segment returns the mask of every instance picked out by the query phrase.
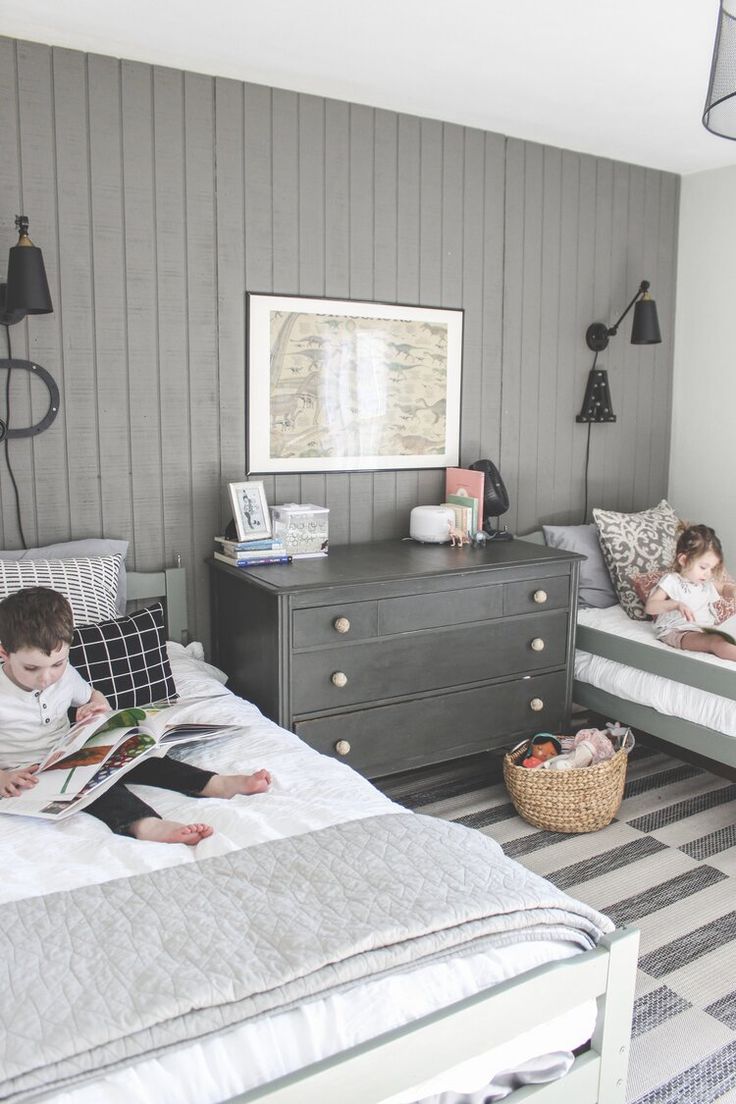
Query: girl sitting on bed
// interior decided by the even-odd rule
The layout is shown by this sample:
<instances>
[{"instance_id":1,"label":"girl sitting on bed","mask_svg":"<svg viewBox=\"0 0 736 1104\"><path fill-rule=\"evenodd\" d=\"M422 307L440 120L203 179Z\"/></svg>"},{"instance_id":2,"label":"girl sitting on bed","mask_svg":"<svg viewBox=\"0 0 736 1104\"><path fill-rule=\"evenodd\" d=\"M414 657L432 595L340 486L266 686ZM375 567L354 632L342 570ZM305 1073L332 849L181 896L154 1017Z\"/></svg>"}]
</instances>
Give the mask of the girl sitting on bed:
<instances>
[{"instance_id":1,"label":"girl sitting on bed","mask_svg":"<svg viewBox=\"0 0 736 1104\"><path fill-rule=\"evenodd\" d=\"M67 661L73 633L73 613L66 598L49 588L25 588L0 602L0 764L0 797L14 797L22 790L36 785L35 766L18 767L13 764L39 761L69 726L67 710L75 706L77 721L110 710L106 697L91 687ZM113 832L148 841L194 845L214 832L211 826L201 822L186 824L166 820L127 788L121 780L83 809L106 824ZM230 798L238 794L252 794L267 791L272 778L266 769L250 775L222 775L167 757L147 759L127 772L124 780L200 797Z\"/></svg>"},{"instance_id":2,"label":"girl sitting on bed","mask_svg":"<svg viewBox=\"0 0 736 1104\"><path fill-rule=\"evenodd\" d=\"M733 588L722 583L723 571L723 556L721 543L714 530L704 525L694 525L684 529L677 542L674 566L671 572L663 576L650 594L645 606L645 612L655 618L655 631L658 639L675 648L713 654L722 659L736 660L736 647L716 631L707 631L717 624L713 606L725 592L732 592Z\"/></svg>"}]
</instances>

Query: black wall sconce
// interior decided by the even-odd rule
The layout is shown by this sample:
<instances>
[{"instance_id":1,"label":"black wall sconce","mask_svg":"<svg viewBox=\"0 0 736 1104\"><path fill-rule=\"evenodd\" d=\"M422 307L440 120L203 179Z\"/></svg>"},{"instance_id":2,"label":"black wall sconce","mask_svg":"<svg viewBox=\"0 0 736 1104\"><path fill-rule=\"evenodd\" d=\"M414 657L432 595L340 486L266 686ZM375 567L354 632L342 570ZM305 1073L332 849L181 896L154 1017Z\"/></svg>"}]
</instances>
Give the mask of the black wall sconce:
<instances>
[{"instance_id":1,"label":"black wall sconce","mask_svg":"<svg viewBox=\"0 0 736 1104\"><path fill-rule=\"evenodd\" d=\"M610 338L617 335L619 326L633 306L634 313L630 340L632 344L643 345L661 343L661 338L655 301L649 296L649 282L643 279L638 290L617 321L610 327L601 322L591 323L586 332L586 344L595 354L593 364L588 379L582 409L575 419L579 423L595 423L616 422L616 416L613 410L606 370L597 368L598 353L607 348Z\"/></svg>"},{"instance_id":2,"label":"black wall sconce","mask_svg":"<svg viewBox=\"0 0 736 1104\"><path fill-rule=\"evenodd\" d=\"M15 224L19 234L18 244L10 248L7 273L7 284L0 283L0 324L5 326L8 350L8 359L0 359L0 368L7 370L6 393L6 410L9 423L9 394L10 372L15 368L27 370L45 383L49 393L49 407L43 418L34 425L20 428L10 428L9 424L0 421L0 441L4 438L17 438L36 435L48 427L54 420L59 410L60 400L58 387L48 371L33 362L13 358L12 353L9 328L23 320L27 315L52 313L53 309L41 249L34 245L28 235L29 220L25 215L15 216Z\"/></svg>"}]
</instances>

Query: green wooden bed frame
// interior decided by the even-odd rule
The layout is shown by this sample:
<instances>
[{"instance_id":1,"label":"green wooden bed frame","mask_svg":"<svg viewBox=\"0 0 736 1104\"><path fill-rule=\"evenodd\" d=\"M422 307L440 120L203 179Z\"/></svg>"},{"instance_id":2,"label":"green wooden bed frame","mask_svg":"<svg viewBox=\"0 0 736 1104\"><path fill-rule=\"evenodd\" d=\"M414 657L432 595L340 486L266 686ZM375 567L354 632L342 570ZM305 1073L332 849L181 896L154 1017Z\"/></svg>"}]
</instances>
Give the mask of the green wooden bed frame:
<instances>
[{"instance_id":1,"label":"green wooden bed frame","mask_svg":"<svg viewBox=\"0 0 736 1104\"><path fill-rule=\"evenodd\" d=\"M651 707L639 704L609 693L575 678L573 685L573 698L575 702L658 738L671 747L676 755L678 750L707 759L714 769L720 766L736 770L736 737L681 718L661 713ZM577 628L576 648L652 674L730 699L736 699L736 672L699 661L673 649L666 651L639 642L625 639L579 624Z\"/></svg>"},{"instance_id":2,"label":"green wooden bed frame","mask_svg":"<svg viewBox=\"0 0 736 1104\"><path fill-rule=\"evenodd\" d=\"M705 760L712 769L725 768L729 771L736 769L736 738L702 725L662 713L652 708L599 689L576 678L573 683L573 699L575 703L635 728L660 740L676 755L679 748L686 756ZM736 701L736 670L718 666L694 658L674 649L659 647L624 638L578 623L575 644L576 648L652 674ZM520 539L544 544L543 532L535 531Z\"/></svg>"},{"instance_id":3,"label":"green wooden bed frame","mask_svg":"<svg viewBox=\"0 0 736 1104\"><path fill-rule=\"evenodd\" d=\"M148 573L132 571L127 571L127 601L133 605L155 599L162 599L164 606L168 639L184 644L189 642L186 584L186 570L181 565L176 567Z\"/></svg>"},{"instance_id":4,"label":"green wooden bed frame","mask_svg":"<svg viewBox=\"0 0 736 1104\"><path fill-rule=\"evenodd\" d=\"M604 937L595 949L534 969L374 1039L260 1087L228 1099L222 1104L313 1104L349 1100L351 1104L375 1104L500 1045L594 998L599 1013L589 1050L577 1057L569 1073L557 1081L518 1089L506 1099L513 1104L624 1104L639 941L639 930L623 928ZM158 599L165 601L168 638L185 644L188 640L185 568L179 567L151 573L127 572L129 603Z\"/></svg>"}]
</instances>

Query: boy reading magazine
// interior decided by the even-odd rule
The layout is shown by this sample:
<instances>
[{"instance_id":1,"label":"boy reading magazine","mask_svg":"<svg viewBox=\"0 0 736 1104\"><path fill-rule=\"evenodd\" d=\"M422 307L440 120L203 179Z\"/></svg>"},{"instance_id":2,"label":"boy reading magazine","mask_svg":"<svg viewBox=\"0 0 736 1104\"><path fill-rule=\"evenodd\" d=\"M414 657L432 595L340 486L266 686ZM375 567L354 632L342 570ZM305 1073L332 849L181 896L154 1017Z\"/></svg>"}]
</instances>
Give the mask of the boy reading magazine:
<instances>
[{"instance_id":1,"label":"boy reading magazine","mask_svg":"<svg viewBox=\"0 0 736 1104\"><path fill-rule=\"evenodd\" d=\"M225 798L266 791L272 782L269 772L261 769L252 774L222 775L164 756L171 744L223 733L223 726L176 725L184 705L127 710L111 715L106 697L91 687L67 661L73 632L72 610L64 597L51 589L36 587L23 589L0 603L0 811L59 819L81 808L102 821L114 832L149 841L194 845L214 831L205 823L184 824L164 819L124 784L129 781L164 788L192 796ZM77 725L70 729L67 712L76 707Z\"/></svg>"},{"instance_id":2,"label":"boy reading magazine","mask_svg":"<svg viewBox=\"0 0 736 1104\"><path fill-rule=\"evenodd\" d=\"M130 707L119 711L93 715L75 724L54 743L35 769L36 786L23 790L17 797L5 798L0 804L0 812L30 815L58 820L84 808L148 756L163 757L174 744L206 739L222 735L236 726L176 722L176 717L192 703L190 699L179 707L163 704L146 707Z\"/></svg>"}]
</instances>

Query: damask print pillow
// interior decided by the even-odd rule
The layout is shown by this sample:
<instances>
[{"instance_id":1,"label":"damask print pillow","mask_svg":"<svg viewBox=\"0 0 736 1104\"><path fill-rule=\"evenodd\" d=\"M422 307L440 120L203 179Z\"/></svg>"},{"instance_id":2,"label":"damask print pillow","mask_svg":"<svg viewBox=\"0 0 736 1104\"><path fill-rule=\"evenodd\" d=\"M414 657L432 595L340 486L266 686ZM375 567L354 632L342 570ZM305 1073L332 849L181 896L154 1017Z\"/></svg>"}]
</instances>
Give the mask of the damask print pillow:
<instances>
[{"instance_id":1,"label":"damask print pillow","mask_svg":"<svg viewBox=\"0 0 736 1104\"><path fill-rule=\"evenodd\" d=\"M592 510L604 559L621 605L629 617L635 620L646 620L643 602L638 595L632 581L634 575L659 571L663 573L671 568L674 560L678 528L680 524L679 518L665 499L656 506L642 512L630 514L598 509Z\"/></svg>"}]
</instances>

